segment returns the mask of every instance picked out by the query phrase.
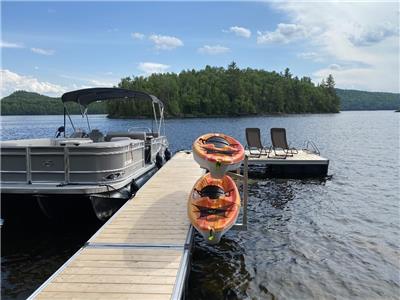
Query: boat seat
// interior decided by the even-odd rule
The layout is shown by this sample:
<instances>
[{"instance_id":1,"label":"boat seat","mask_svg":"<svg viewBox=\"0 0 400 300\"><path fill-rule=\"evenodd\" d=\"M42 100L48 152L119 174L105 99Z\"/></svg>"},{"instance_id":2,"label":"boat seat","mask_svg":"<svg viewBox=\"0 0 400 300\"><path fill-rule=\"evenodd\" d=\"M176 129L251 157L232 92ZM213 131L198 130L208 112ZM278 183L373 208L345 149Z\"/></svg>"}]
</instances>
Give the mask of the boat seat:
<instances>
[{"instance_id":1,"label":"boat seat","mask_svg":"<svg viewBox=\"0 0 400 300\"><path fill-rule=\"evenodd\" d=\"M104 140L104 134L98 129L94 129L88 134L90 135L88 135L91 140L96 143L101 142L105 141Z\"/></svg>"},{"instance_id":2,"label":"boat seat","mask_svg":"<svg viewBox=\"0 0 400 300\"><path fill-rule=\"evenodd\" d=\"M64 139L56 141L58 145L63 146L78 146L82 144L89 144L94 142L90 139L84 138L67 138L69 139Z\"/></svg>"},{"instance_id":3,"label":"boat seat","mask_svg":"<svg viewBox=\"0 0 400 300\"><path fill-rule=\"evenodd\" d=\"M73 138L86 138L87 136L86 132L85 131L80 129L81 128L78 128L68 137Z\"/></svg>"},{"instance_id":4,"label":"boat seat","mask_svg":"<svg viewBox=\"0 0 400 300\"><path fill-rule=\"evenodd\" d=\"M146 140L146 133L144 132L109 132L105 137L105 141L111 141L111 139L119 137L126 137L132 139Z\"/></svg>"},{"instance_id":5,"label":"boat seat","mask_svg":"<svg viewBox=\"0 0 400 300\"><path fill-rule=\"evenodd\" d=\"M157 132L154 132L150 133L146 133L146 138L149 139L155 138L159 137L159 134Z\"/></svg>"},{"instance_id":6,"label":"boat seat","mask_svg":"<svg viewBox=\"0 0 400 300\"><path fill-rule=\"evenodd\" d=\"M113 142L125 140L131 140L131 138L127 137L112 137L110 141Z\"/></svg>"}]
</instances>

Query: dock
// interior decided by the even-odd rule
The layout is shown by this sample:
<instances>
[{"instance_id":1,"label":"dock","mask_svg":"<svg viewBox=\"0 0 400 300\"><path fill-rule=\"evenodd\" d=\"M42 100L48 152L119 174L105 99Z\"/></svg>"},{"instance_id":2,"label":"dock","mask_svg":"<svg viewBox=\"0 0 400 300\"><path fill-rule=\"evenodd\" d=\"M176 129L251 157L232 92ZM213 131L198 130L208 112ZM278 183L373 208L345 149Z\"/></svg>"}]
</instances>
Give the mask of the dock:
<instances>
[{"instance_id":1,"label":"dock","mask_svg":"<svg viewBox=\"0 0 400 300\"><path fill-rule=\"evenodd\" d=\"M78 251L29 297L29 299L50 299L63 298L86 299L181 299L185 291L185 280L188 273L193 235L193 231L187 216L187 202L191 189L197 180L204 172L193 159L191 152L178 152L140 189L132 199L127 201L124 206L97 231L82 248Z\"/></svg>"},{"instance_id":2,"label":"dock","mask_svg":"<svg viewBox=\"0 0 400 300\"><path fill-rule=\"evenodd\" d=\"M299 178L316 177L326 177L328 173L329 160L312 151L306 150L297 150L297 152L290 156L285 156L283 150L278 150L275 155L274 151L271 151L269 155L263 153L261 156L257 155L253 155L246 149L246 155L248 156L249 170L250 175L255 173L269 177Z\"/></svg>"},{"instance_id":3,"label":"dock","mask_svg":"<svg viewBox=\"0 0 400 300\"><path fill-rule=\"evenodd\" d=\"M205 172L194 160L191 152L182 151L177 153L129 200L92 236L84 246L80 249L27 299L55 299L59 298L78 299L172 299L177 300L185 297L186 281L190 267L190 258L193 239L193 229L187 216L187 203L190 191L195 183ZM298 153L285 157L273 154L257 156L246 151L246 157L244 161L244 175L230 174L244 184L244 195L243 224L235 224L236 229L245 231L247 222L247 170L258 165L265 169L267 174L277 177L281 175L291 177L314 175L319 176L327 174L329 160L308 150L299 150Z\"/></svg>"}]
</instances>

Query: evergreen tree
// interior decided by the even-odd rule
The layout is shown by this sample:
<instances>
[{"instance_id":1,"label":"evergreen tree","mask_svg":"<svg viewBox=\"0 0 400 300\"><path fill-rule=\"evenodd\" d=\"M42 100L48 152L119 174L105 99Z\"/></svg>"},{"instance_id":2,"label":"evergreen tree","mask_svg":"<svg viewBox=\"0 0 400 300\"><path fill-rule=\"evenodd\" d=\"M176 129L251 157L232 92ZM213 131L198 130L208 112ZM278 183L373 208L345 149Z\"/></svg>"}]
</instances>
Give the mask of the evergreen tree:
<instances>
[{"instance_id":1,"label":"evergreen tree","mask_svg":"<svg viewBox=\"0 0 400 300\"><path fill-rule=\"evenodd\" d=\"M122 78L117 87L148 92L156 96L164 102L166 115L178 117L191 116L211 116L220 115L224 116L277 113L301 113L324 112L335 112L339 110L340 102L336 94L334 79L331 75L319 85L315 86L309 77L298 78L293 76L287 67L283 73L271 72L248 68L240 70L234 61L227 68L206 66L203 70L185 70L177 74L173 73L155 74L147 77L137 76ZM94 113L102 107L104 112L106 109L110 117L151 117L153 113L151 103L147 101L116 101L93 103L89 108L89 113ZM44 106L38 105L33 101L12 101L8 99L2 99L3 113L9 114L21 111L28 113L48 113L50 105ZM46 99L51 103L58 103L58 113L62 114L62 105L60 100ZM79 109L76 104L71 104L71 110L76 110L79 114Z\"/></svg>"}]
</instances>

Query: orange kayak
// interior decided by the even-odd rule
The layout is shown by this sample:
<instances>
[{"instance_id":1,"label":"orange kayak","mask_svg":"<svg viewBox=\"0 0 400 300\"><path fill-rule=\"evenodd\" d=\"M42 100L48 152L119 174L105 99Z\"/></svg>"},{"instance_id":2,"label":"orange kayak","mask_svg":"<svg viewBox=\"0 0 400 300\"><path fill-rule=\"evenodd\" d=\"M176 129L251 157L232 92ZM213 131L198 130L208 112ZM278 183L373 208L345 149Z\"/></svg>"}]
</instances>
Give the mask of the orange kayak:
<instances>
[{"instance_id":1,"label":"orange kayak","mask_svg":"<svg viewBox=\"0 0 400 300\"><path fill-rule=\"evenodd\" d=\"M192 146L194 159L198 162L200 166L210 171L213 177L218 178L222 178L227 171L238 169L240 166L245 154L243 146L234 138L224 134L218 133L211 133L200 136L196 139Z\"/></svg>"},{"instance_id":2,"label":"orange kayak","mask_svg":"<svg viewBox=\"0 0 400 300\"><path fill-rule=\"evenodd\" d=\"M192 224L208 243L215 244L219 242L223 234L229 230L236 222L240 209L240 196L236 185L232 178L226 175L221 179L212 178L209 172L197 181L190 194L188 204L188 215Z\"/></svg>"}]
</instances>

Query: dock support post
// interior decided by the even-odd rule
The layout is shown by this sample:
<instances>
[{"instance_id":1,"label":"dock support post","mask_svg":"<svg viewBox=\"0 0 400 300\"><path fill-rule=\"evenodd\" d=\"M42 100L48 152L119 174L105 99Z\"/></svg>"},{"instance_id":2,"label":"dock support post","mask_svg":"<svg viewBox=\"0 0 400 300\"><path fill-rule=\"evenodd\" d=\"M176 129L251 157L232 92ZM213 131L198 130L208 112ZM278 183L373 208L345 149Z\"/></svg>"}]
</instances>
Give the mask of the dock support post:
<instances>
[{"instance_id":1,"label":"dock support post","mask_svg":"<svg viewBox=\"0 0 400 300\"><path fill-rule=\"evenodd\" d=\"M244 168L243 173L244 173L243 190L244 197L243 198L243 224L245 228L246 231L247 229L247 218L248 194L248 158L249 157L245 156L244 164Z\"/></svg>"},{"instance_id":2,"label":"dock support post","mask_svg":"<svg viewBox=\"0 0 400 300\"><path fill-rule=\"evenodd\" d=\"M248 196L248 156L246 155L244 160L243 167L243 175L240 174L240 168L238 169L236 173L230 172L228 172L229 176L237 180L241 183L243 190L242 195L243 193L243 198L242 196L243 202L243 214L242 223L238 223L233 225L232 228L234 230L238 230L243 231L247 230L247 218Z\"/></svg>"}]
</instances>

